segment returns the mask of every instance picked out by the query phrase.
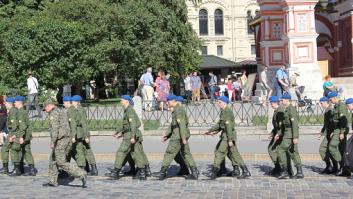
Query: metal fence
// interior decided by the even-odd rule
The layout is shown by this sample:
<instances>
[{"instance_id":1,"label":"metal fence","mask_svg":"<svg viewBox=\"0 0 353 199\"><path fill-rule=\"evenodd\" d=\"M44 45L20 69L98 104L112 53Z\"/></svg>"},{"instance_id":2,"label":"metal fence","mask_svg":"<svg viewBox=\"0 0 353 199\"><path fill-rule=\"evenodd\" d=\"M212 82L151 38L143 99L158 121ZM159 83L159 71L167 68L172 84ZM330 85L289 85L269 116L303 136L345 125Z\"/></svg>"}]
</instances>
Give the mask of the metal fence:
<instances>
[{"instance_id":1,"label":"metal fence","mask_svg":"<svg viewBox=\"0 0 353 199\"><path fill-rule=\"evenodd\" d=\"M97 103L83 104L87 114L89 129L95 131L114 130L117 126L121 124L123 116L123 108L117 103L108 102L110 103ZM240 127L264 127L268 124L268 119L269 106L250 102L234 102L229 104L234 113L236 125ZM189 127L208 127L214 124L218 121L220 110L215 104L208 101L204 101L199 103L190 103L184 105L189 119ZM298 107L298 111L300 120L300 125L309 126L318 126L323 124L323 119L324 110L319 105L317 101L314 101ZM154 130L163 127L167 127L171 120L171 112L166 110L155 110L142 109L142 118L145 130ZM34 117L35 111L33 110L29 113L33 131L46 131L48 127L47 115L43 113L42 117Z\"/></svg>"}]
</instances>

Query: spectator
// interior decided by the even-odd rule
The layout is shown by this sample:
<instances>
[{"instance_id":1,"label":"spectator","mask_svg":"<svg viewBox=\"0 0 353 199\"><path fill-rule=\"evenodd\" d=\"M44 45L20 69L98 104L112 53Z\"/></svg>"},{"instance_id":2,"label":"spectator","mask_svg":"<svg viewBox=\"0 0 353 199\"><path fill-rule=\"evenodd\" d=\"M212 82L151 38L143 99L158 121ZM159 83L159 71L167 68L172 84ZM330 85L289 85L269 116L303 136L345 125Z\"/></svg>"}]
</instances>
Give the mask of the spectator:
<instances>
[{"instance_id":1,"label":"spectator","mask_svg":"<svg viewBox=\"0 0 353 199\"><path fill-rule=\"evenodd\" d=\"M228 95L229 101L232 101L234 90L233 86L233 82L232 79L228 79L227 88Z\"/></svg>"},{"instance_id":2,"label":"spectator","mask_svg":"<svg viewBox=\"0 0 353 199\"><path fill-rule=\"evenodd\" d=\"M324 92L323 96L324 95L326 97L329 95L327 94L334 91L335 92L337 91L337 87L335 86L334 85L332 81L331 82L331 77L330 75L326 75L324 78L323 88Z\"/></svg>"},{"instance_id":3,"label":"spectator","mask_svg":"<svg viewBox=\"0 0 353 199\"><path fill-rule=\"evenodd\" d=\"M282 95L286 92L288 92L289 83L288 76L285 70L285 66L283 65L281 68L276 71L276 75L275 77L274 86L276 91L276 95L278 98L282 98Z\"/></svg>"},{"instance_id":4,"label":"spectator","mask_svg":"<svg viewBox=\"0 0 353 199\"><path fill-rule=\"evenodd\" d=\"M240 78L242 85L243 88L246 84L248 79L246 73L246 71L244 70L241 77Z\"/></svg>"},{"instance_id":5,"label":"spectator","mask_svg":"<svg viewBox=\"0 0 353 199\"><path fill-rule=\"evenodd\" d=\"M233 82L233 86L235 94L235 99L236 101L240 101L241 100L241 96L242 90L241 80L238 78L237 80Z\"/></svg>"},{"instance_id":6,"label":"spectator","mask_svg":"<svg viewBox=\"0 0 353 199\"><path fill-rule=\"evenodd\" d=\"M220 96L224 96L226 92L227 88L227 84L226 84L224 79L221 79L221 84L219 86L220 91L218 92L220 92Z\"/></svg>"},{"instance_id":7,"label":"spectator","mask_svg":"<svg viewBox=\"0 0 353 199\"><path fill-rule=\"evenodd\" d=\"M188 74L184 80L185 89L187 101L190 102L192 98L192 94L191 81L191 77L192 73L191 73L189 74Z\"/></svg>"},{"instance_id":8,"label":"spectator","mask_svg":"<svg viewBox=\"0 0 353 199\"><path fill-rule=\"evenodd\" d=\"M208 82L210 97L212 101L216 99L215 93L217 84L218 83L217 81L217 77L214 75L212 71L210 71L209 74L210 77Z\"/></svg>"},{"instance_id":9,"label":"spectator","mask_svg":"<svg viewBox=\"0 0 353 199\"><path fill-rule=\"evenodd\" d=\"M192 76L191 75L191 80L192 96L192 100L193 102L198 101L200 101L200 94L201 84L201 80L199 76L198 77L197 72L194 72Z\"/></svg>"},{"instance_id":10,"label":"spectator","mask_svg":"<svg viewBox=\"0 0 353 199\"><path fill-rule=\"evenodd\" d=\"M141 84L143 87L143 93L144 99L143 97L144 102L144 106L145 110L150 111L152 110L153 95L154 93L153 85L154 85L152 73L152 67L148 67L146 73L143 74L140 79Z\"/></svg>"},{"instance_id":11,"label":"spectator","mask_svg":"<svg viewBox=\"0 0 353 199\"><path fill-rule=\"evenodd\" d=\"M302 100L302 93L304 92L305 86L300 86L298 83L298 77L300 76L299 72L295 72L292 76L291 74L290 80L290 84L289 85L291 93L290 93L292 97L294 97L295 100Z\"/></svg>"},{"instance_id":12,"label":"spectator","mask_svg":"<svg viewBox=\"0 0 353 199\"><path fill-rule=\"evenodd\" d=\"M156 79L156 83L157 101L159 102L160 110L164 110L165 106L165 102L167 102L167 97L169 93L170 89L170 85L169 82L166 78L165 72L161 71L157 74L159 74L159 78Z\"/></svg>"},{"instance_id":13,"label":"spectator","mask_svg":"<svg viewBox=\"0 0 353 199\"><path fill-rule=\"evenodd\" d=\"M7 131L6 123L7 119L7 110L5 104L5 96L1 95L0 98L0 146L2 146L4 142L4 136Z\"/></svg>"},{"instance_id":14,"label":"spectator","mask_svg":"<svg viewBox=\"0 0 353 199\"><path fill-rule=\"evenodd\" d=\"M27 113L29 113L29 111L33 103L34 103L36 109L38 114L38 115L36 116L41 117L41 110L38 104L38 93L39 87L38 80L34 77L32 75L32 71L28 72L27 86L28 92L28 103L26 109Z\"/></svg>"},{"instance_id":15,"label":"spectator","mask_svg":"<svg viewBox=\"0 0 353 199\"><path fill-rule=\"evenodd\" d=\"M266 100L270 97L268 96L272 96L272 92L273 92L272 88L269 83L268 78L269 74L268 76L268 67L266 66L264 66L263 70L260 74L260 82L266 91Z\"/></svg>"}]
</instances>

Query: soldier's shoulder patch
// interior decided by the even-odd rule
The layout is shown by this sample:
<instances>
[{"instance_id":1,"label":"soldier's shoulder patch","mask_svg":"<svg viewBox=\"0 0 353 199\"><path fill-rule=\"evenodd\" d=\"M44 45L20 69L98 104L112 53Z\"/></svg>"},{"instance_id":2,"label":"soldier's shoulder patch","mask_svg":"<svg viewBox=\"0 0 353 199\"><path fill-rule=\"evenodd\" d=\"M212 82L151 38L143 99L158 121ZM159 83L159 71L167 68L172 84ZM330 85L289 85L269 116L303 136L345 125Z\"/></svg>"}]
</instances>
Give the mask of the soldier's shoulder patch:
<instances>
[{"instance_id":1,"label":"soldier's shoulder patch","mask_svg":"<svg viewBox=\"0 0 353 199\"><path fill-rule=\"evenodd\" d=\"M15 120L10 120L11 123L15 122L13 121Z\"/></svg>"},{"instance_id":2,"label":"soldier's shoulder patch","mask_svg":"<svg viewBox=\"0 0 353 199\"><path fill-rule=\"evenodd\" d=\"M292 118L291 117L291 121L294 121L296 119Z\"/></svg>"},{"instance_id":3,"label":"soldier's shoulder patch","mask_svg":"<svg viewBox=\"0 0 353 199\"><path fill-rule=\"evenodd\" d=\"M225 124L229 124L229 121L225 121Z\"/></svg>"},{"instance_id":4,"label":"soldier's shoulder patch","mask_svg":"<svg viewBox=\"0 0 353 199\"><path fill-rule=\"evenodd\" d=\"M55 119L51 116L50 119L51 120Z\"/></svg>"},{"instance_id":5,"label":"soldier's shoulder patch","mask_svg":"<svg viewBox=\"0 0 353 199\"><path fill-rule=\"evenodd\" d=\"M340 116L341 117L345 115L341 113Z\"/></svg>"},{"instance_id":6,"label":"soldier's shoulder patch","mask_svg":"<svg viewBox=\"0 0 353 199\"><path fill-rule=\"evenodd\" d=\"M180 122L181 121L180 118L177 118L177 122Z\"/></svg>"},{"instance_id":7,"label":"soldier's shoulder patch","mask_svg":"<svg viewBox=\"0 0 353 199\"><path fill-rule=\"evenodd\" d=\"M129 118L130 123L132 120L132 118Z\"/></svg>"},{"instance_id":8,"label":"soldier's shoulder patch","mask_svg":"<svg viewBox=\"0 0 353 199\"><path fill-rule=\"evenodd\" d=\"M282 125L282 122L279 122L279 125Z\"/></svg>"},{"instance_id":9,"label":"soldier's shoulder patch","mask_svg":"<svg viewBox=\"0 0 353 199\"><path fill-rule=\"evenodd\" d=\"M19 120L18 122L21 123L23 121Z\"/></svg>"},{"instance_id":10,"label":"soldier's shoulder patch","mask_svg":"<svg viewBox=\"0 0 353 199\"><path fill-rule=\"evenodd\" d=\"M71 121L71 118L67 119L70 121Z\"/></svg>"}]
</instances>

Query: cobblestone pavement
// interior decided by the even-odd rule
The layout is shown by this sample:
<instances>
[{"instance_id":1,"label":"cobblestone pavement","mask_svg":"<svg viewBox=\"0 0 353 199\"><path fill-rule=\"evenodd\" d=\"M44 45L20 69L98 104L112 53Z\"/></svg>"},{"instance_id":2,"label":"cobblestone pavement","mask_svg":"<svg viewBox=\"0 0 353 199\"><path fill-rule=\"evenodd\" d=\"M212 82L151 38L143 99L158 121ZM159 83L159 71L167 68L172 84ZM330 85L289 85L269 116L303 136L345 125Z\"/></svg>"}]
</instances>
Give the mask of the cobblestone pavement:
<instances>
[{"instance_id":1,"label":"cobblestone pavement","mask_svg":"<svg viewBox=\"0 0 353 199\"><path fill-rule=\"evenodd\" d=\"M134 180L128 176L124 177L117 181L103 177L107 167L111 167L112 163L98 163L100 177L88 177L88 187L84 189L80 187L81 183L80 180L74 180L70 178L60 179L61 186L54 188L48 188L42 187L43 183L47 182L47 161L41 161L36 164L39 172L37 177L16 177L0 176L0 198L4 199L9 198L98 198L190 198L194 199L201 198L255 198L318 198L322 199L329 198L353 198L353 181L345 178L332 176L325 176L318 174L319 170L324 165L319 162L304 162L304 169L305 179L297 180L278 180L265 174L271 169L271 162L249 162L247 163L253 175L250 179L240 180L230 177L223 177L219 178L214 181L210 181L205 175L211 167L210 162L202 161L197 161L201 173L199 181L190 181L180 177L171 177L164 181L159 181L152 177L145 181ZM159 171L161 161L151 161L151 167L152 171ZM176 165L172 165L169 170L168 175L175 175L179 169Z\"/></svg>"}]
</instances>

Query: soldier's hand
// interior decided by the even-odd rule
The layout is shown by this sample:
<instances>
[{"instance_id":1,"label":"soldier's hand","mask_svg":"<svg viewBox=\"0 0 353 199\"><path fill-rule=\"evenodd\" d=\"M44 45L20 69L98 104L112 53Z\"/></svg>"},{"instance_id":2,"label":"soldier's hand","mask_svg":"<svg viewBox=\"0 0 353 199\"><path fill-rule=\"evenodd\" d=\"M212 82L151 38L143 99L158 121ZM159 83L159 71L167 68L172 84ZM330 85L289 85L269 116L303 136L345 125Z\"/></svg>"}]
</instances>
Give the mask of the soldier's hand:
<instances>
[{"instance_id":1,"label":"soldier's hand","mask_svg":"<svg viewBox=\"0 0 353 199\"><path fill-rule=\"evenodd\" d=\"M122 136L122 134L120 133L116 134L113 136L117 139L121 138Z\"/></svg>"},{"instance_id":2,"label":"soldier's hand","mask_svg":"<svg viewBox=\"0 0 353 199\"><path fill-rule=\"evenodd\" d=\"M300 143L299 142L299 140L300 139L297 138L293 139L293 143L296 144Z\"/></svg>"},{"instance_id":3,"label":"soldier's hand","mask_svg":"<svg viewBox=\"0 0 353 199\"><path fill-rule=\"evenodd\" d=\"M206 132L202 134L206 135L210 135L212 133L210 132Z\"/></svg>"},{"instance_id":4,"label":"soldier's hand","mask_svg":"<svg viewBox=\"0 0 353 199\"><path fill-rule=\"evenodd\" d=\"M229 141L228 143L229 147L233 147L234 145L233 141Z\"/></svg>"},{"instance_id":5,"label":"soldier's hand","mask_svg":"<svg viewBox=\"0 0 353 199\"><path fill-rule=\"evenodd\" d=\"M272 140L273 139L273 135L271 133L268 137L268 140Z\"/></svg>"},{"instance_id":6,"label":"soldier's hand","mask_svg":"<svg viewBox=\"0 0 353 199\"><path fill-rule=\"evenodd\" d=\"M130 141L131 144L135 144L136 142L136 141L133 137Z\"/></svg>"},{"instance_id":7,"label":"soldier's hand","mask_svg":"<svg viewBox=\"0 0 353 199\"><path fill-rule=\"evenodd\" d=\"M187 140L185 139L184 138L182 142L185 146L187 144Z\"/></svg>"},{"instance_id":8,"label":"soldier's hand","mask_svg":"<svg viewBox=\"0 0 353 199\"><path fill-rule=\"evenodd\" d=\"M14 135L9 138L9 142L11 142L11 143L15 141L16 140L16 136Z\"/></svg>"},{"instance_id":9,"label":"soldier's hand","mask_svg":"<svg viewBox=\"0 0 353 199\"><path fill-rule=\"evenodd\" d=\"M165 135L162 136L162 141L164 142L169 138Z\"/></svg>"},{"instance_id":10,"label":"soldier's hand","mask_svg":"<svg viewBox=\"0 0 353 199\"><path fill-rule=\"evenodd\" d=\"M275 136L275 139L276 141L280 138L278 134Z\"/></svg>"},{"instance_id":11,"label":"soldier's hand","mask_svg":"<svg viewBox=\"0 0 353 199\"><path fill-rule=\"evenodd\" d=\"M54 149L54 144L50 144L50 148L53 149Z\"/></svg>"},{"instance_id":12,"label":"soldier's hand","mask_svg":"<svg viewBox=\"0 0 353 199\"><path fill-rule=\"evenodd\" d=\"M339 136L340 140L343 140L344 138L344 134L340 134Z\"/></svg>"},{"instance_id":13,"label":"soldier's hand","mask_svg":"<svg viewBox=\"0 0 353 199\"><path fill-rule=\"evenodd\" d=\"M86 138L85 141L88 145L90 142L89 138Z\"/></svg>"},{"instance_id":14,"label":"soldier's hand","mask_svg":"<svg viewBox=\"0 0 353 199\"><path fill-rule=\"evenodd\" d=\"M72 138L71 142L74 143L76 142L76 139L74 138Z\"/></svg>"},{"instance_id":15,"label":"soldier's hand","mask_svg":"<svg viewBox=\"0 0 353 199\"><path fill-rule=\"evenodd\" d=\"M21 138L20 137L19 142L21 145L24 144L24 140L25 139Z\"/></svg>"},{"instance_id":16,"label":"soldier's hand","mask_svg":"<svg viewBox=\"0 0 353 199\"><path fill-rule=\"evenodd\" d=\"M317 138L319 141L321 139L322 135L321 133L320 133Z\"/></svg>"}]
</instances>

